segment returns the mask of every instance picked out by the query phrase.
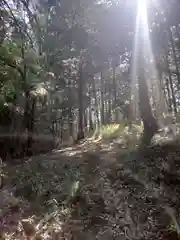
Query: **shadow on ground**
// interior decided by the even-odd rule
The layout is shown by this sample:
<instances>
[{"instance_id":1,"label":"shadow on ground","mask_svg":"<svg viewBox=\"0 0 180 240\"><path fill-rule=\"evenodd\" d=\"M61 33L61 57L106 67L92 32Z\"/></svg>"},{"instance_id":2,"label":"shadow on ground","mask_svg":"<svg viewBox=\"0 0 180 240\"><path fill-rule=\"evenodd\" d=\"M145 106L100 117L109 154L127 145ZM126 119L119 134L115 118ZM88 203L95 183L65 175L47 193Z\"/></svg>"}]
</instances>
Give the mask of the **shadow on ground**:
<instances>
[{"instance_id":1,"label":"shadow on ground","mask_svg":"<svg viewBox=\"0 0 180 240\"><path fill-rule=\"evenodd\" d=\"M143 153L139 154L134 150L130 151L120 143L113 141L88 141L83 144L57 151L50 155L34 157L23 164L15 166L4 166L5 181L5 185L0 194L0 207L1 211L0 220L0 225L1 239L26 239L26 237L31 235L36 239L111 239L178 239L174 232L170 237L169 230L175 228L177 233L178 227L180 196L180 178L179 167L180 145L178 141L168 143L162 146L157 145L146 149Z\"/></svg>"}]
</instances>

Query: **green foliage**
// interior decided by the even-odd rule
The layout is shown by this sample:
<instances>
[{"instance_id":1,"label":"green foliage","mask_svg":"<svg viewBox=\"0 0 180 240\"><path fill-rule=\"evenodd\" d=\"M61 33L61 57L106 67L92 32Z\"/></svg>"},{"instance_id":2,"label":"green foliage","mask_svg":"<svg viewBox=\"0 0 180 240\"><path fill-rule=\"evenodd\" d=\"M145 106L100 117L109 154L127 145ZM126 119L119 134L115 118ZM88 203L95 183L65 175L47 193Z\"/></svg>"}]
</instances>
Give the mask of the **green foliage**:
<instances>
[{"instance_id":1,"label":"green foliage","mask_svg":"<svg viewBox=\"0 0 180 240\"><path fill-rule=\"evenodd\" d=\"M100 132L100 136L104 139L111 139L120 137L123 131L124 127L124 126L117 124L109 124L111 125L106 125L101 127Z\"/></svg>"},{"instance_id":2,"label":"green foliage","mask_svg":"<svg viewBox=\"0 0 180 240\"><path fill-rule=\"evenodd\" d=\"M111 140L118 141L118 142L123 148L127 148L128 150L129 151L136 149L139 143L139 139L143 130L143 128L141 125L137 125L135 124L129 125L125 122L120 123L122 124L113 124L102 126L98 135L102 140L104 140L113 141Z\"/></svg>"},{"instance_id":3,"label":"green foliage","mask_svg":"<svg viewBox=\"0 0 180 240\"><path fill-rule=\"evenodd\" d=\"M119 124L112 124L106 125L101 127L100 132L100 136L104 139L114 139L119 138L126 135L140 134L142 131L143 130L141 125L132 124L131 126L127 125L126 122Z\"/></svg>"},{"instance_id":4,"label":"green foliage","mask_svg":"<svg viewBox=\"0 0 180 240\"><path fill-rule=\"evenodd\" d=\"M18 94L20 90L21 86L19 79L19 73L16 69L16 61L19 61L18 50L17 46L15 42L9 41L7 41L3 43L3 44L0 48L0 73L1 77L0 92L0 97L1 105L2 105L7 102L11 102L15 99Z\"/></svg>"},{"instance_id":5,"label":"green foliage","mask_svg":"<svg viewBox=\"0 0 180 240\"><path fill-rule=\"evenodd\" d=\"M23 40L19 39L8 39L3 41L3 43L0 47L0 74L1 78L0 89L0 101L1 109L3 109L5 104L10 103L14 103L21 95L25 91L29 90L30 92L35 91L38 85L41 81L42 71L40 64L39 58L36 52L27 45Z\"/></svg>"}]
</instances>

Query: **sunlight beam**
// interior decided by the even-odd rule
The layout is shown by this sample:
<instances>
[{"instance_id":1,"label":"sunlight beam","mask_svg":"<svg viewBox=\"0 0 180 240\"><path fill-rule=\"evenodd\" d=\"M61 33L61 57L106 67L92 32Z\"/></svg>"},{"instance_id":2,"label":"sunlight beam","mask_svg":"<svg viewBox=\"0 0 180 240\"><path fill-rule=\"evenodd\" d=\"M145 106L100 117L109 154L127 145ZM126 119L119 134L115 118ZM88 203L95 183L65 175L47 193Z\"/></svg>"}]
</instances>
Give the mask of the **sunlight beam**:
<instances>
[{"instance_id":1,"label":"sunlight beam","mask_svg":"<svg viewBox=\"0 0 180 240\"><path fill-rule=\"evenodd\" d=\"M138 3L138 15L143 21L146 17L147 13L147 0L139 0Z\"/></svg>"},{"instance_id":2,"label":"sunlight beam","mask_svg":"<svg viewBox=\"0 0 180 240\"><path fill-rule=\"evenodd\" d=\"M138 82L138 62L139 54L143 54L145 66L144 72L145 70L146 77L148 80L147 82L149 90L151 89L151 91L156 100L155 103L155 109L157 110L158 116L162 116L162 113L166 107L163 99L162 92L160 85L160 79L159 79L157 70L155 64L155 59L153 53L150 39L150 35L148 21L148 7L151 2L153 1L149 0L138 0L137 12L136 19L134 46L133 55L133 59L132 82L132 95L133 97L132 102L134 106L132 106L132 111L133 111L135 115L133 116L137 116L138 106L138 86L137 88Z\"/></svg>"}]
</instances>

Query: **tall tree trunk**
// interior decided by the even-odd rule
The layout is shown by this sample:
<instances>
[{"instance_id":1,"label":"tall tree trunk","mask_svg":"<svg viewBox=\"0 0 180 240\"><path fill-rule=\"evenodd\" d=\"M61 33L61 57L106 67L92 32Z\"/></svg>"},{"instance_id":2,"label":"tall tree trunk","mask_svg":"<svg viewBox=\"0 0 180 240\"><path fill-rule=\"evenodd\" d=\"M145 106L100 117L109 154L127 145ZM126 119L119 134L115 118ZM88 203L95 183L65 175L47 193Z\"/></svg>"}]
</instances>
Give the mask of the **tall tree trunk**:
<instances>
[{"instance_id":1,"label":"tall tree trunk","mask_svg":"<svg viewBox=\"0 0 180 240\"><path fill-rule=\"evenodd\" d=\"M166 66L168 72L169 78L169 82L171 90L172 97L172 101L175 114L177 113L177 107L175 95L174 90L172 76L170 69L168 56L168 52L167 52L166 48L164 48L165 52L165 56Z\"/></svg>"},{"instance_id":2,"label":"tall tree trunk","mask_svg":"<svg viewBox=\"0 0 180 240\"><path fill-rule=\"evenodd\" d=\"M172 99L174 111L175 114L177 114L177 105L175 96L173 82L172 81L172 77L169 78L169 79L172 96Z\"/></svg>"},{"instance_id":3,"label":"tall tree trunk","mask_svg":"<svg viewBox=\"0 0 180 240\"><path fill-rule=\"evenodd\" d=\"M177 74L178 86L179 90L180 88L180 74L179 70L177 57L176 53L176 49L174 41L173 36L171 29L172 28L168 28L169 35L172 48L172 49L174 60L175 65Z\"/></svg>"},{"instance_id":4,"label":"tall tree trunk","mask_svg":"<svg viewBox=\"0 0 180 240\"><path fill-rule=\"evenodd\" d=\"M25 130L27 133L27 143L26 141L24 152L26 152L28 155L31 154L32 143L33 141L32 137L34 126L34 117L35 111L36 101L35 97L31 98L29 90L28 90L26 91L25 92L25 102L24 119L24 126Z\"/></svg>"},{"instance_id":5,"label":"tall tree trunk","mask_svg":"<svg viewBox=\"0 0 180 240\"><path fill-rule=\"evenodd\" d=\"M69 131L70 137L73 137L74 136L73 131L73 116L72 111L73 111L71 107L69 109L68 119Z\"/></svg>"},{"instance_id":6,"label":"tall tree trunk","mask_svg":"<svg viewBox=\"0 0 180 240\"><path fill-rule=\"evenodd\" d=\"M79 71L78 87L78 92L79 108L79 112L78 127L78 134L77 139L78 141L83 139L84 137L83 121L83 81L82 66L80 66Z\"/></svg>"},{"instance_id":7,"label":"tall tree trunk","mask_svg":"<svg viewBox=\"0 0 180 240\"><path fill-rule=\"evenodd\" d=\"M31 107L30 112L28 124L28 133L27 148L27 153L28 155L32 155L32 151L33 137L34 127L35 113L36 103L36 99L34 96L31 100L32 104L31 102Z\"/></svg>"},{"instance_id":8,"label":"tall tree trunk","mask_svg":"<svg viewBox=\"0 0 180 240\"><path fill-rule=\"evenodd\" d=\"M146 71L147 65L146 58L144 57L146 49L145 43L143 35L141 36L140 34L138 49L139 54L138 57L138 72L137 70L138 75L139 93L139 108L140 116L142 120L144 128L143 135L141 140L142 146L146 146L150 144L152 139L154 135L157 131L158 129L158 125L157 121L153 115L149 97L148 86L146 79Z\"/></svg>"},{"instance_id":9,"label":"tall tree trunk","mask_svg":"<svg viewBox=\"0 0 180 240\"><path fill-rule=\"evenodd\" d=\"M159 110L158 118L161 119L162 119L162 115L163 117L166 112L167 114L167 110L169 106L167 103L165 94L164 89L165 89L164 84L165 86L163 75L163 71L161 69L157 69L159 84L159 107L156 108Z\"/></svg>"},{"instance_id":10,"label":"tall tree trunk","mask_svg":"<svg viewBox=\"0 0 180 240\"><path fill-rule=\"evenodd\" d=\"M149 99L148 92L148 88L146 80L142 73L141 73L139 77L139 106L140 116L143 122L144 130L142 140L143 145L149 145L151 142L151 140L154 135L158 129L158 125L152 113L152 111Z\"/></svg>"},{"instance_id":11,"label":"tall tree trunk","mask_svg":"<svg viewBox=\"0 0 180 240\"><path fill-rule=\"evenodd\" d=\"M110 124L112 119L112 85L110 81L109 85L109 89L108 104L108 118L107 121L108 119L108 124Z\"/></svg>"},{"instance_id":12,"label":"tall tree trunk","mask_svg":"<svg viewBox=\"0 0 180 240\"><path fill-rule=\"evenodd\" d=\"M112 72L113 88L113 109L115 120L116 122L117 120L117 113L116 115L117 109L116 111L117 103L116 88L116 69L117 61L116 57L113 57L112 64Z\"/></svg>"},{"instance_id":13,"label":"tall tree trunk","mask_svg":"<svg viewBox=\"0 0 180 240\"><path fill-rule=\"evenodd\" d=\"M91 107L90 105L89 112L89 131L93 131L94 129L94 127L92 119L92 114Z\"/></svg>"},{"instance_id":14,"label":"tall tree trunk","mask_svg":"<svg viewBox=\"0 0 180 240\"><path fill-rule=\"evenodd\" d=\"M29 90L26 90L25 93L25 100L24 115L24 121L23 119L24 125L23 123L25 130L28 128L29 117L30 105L30 94Z\"/></svg>"},{"instance_id":15,"label":"tall tree trunk","mask_svg":"<svg viewBox=\"0 0 180 240\"><path fill-rule=\"evenodd\" d=\"M166 78L166 86L168 98L168 103L169 109L172 113L172 104L170 91L169 82L168 78Z\"/></svg>"},{"instance_id":16,"label":"tall tree trunk","mask_svg":"<svg viewBox=\"0 0 180 240\"><path fill-rule=\"evenodd\" d=\"M108 101L109 93L108 95L109 89L109 85L108 84L110 83L107 83L107 79L104 79L104 86L105 84L104 91L104 105L105 109L104 116L105 125L109 123L109 113L108 110L109 112Z\"/></svg>"},{"instance_id":17,"label":"tall tree trunk","mask_svg":"<svg viewBox=\"0 0 180 240\"><path fill-rule=\"evenodd\" d=\"M96 120L97 130L99 130L100 126L99 111L98 112L99 107L97 97L96 90L96 86L95 81L93 76L92 78L92 82L93 96L95 100L95 108Z\"/></svg>"},{"instance_id":18,"label":"tall tree trunk","mask_svg":"<svg viewBox=\"0 0 180 240\"><path fill-rule=\"evenodd\" d=\"M88 130L87 127L87 109L84 109L84 131L86 135Z\"/></svg>"},{"instance_id":19,"label":"tall tree trunk","mask_svg":"<svg viewBox=\"0 0 180 240\"><path fill-rule=\"evenodd\" d=\"M101 72L101 124L104 125L105 123L104 108L104 83L103 72Z\"/></svg>"},{"instance_id":20,"label":"tall tree trunk","mask_svg":"<svg viewBox=\"0 0 180 240\"><path fill-rule=\"evenodd\" d=\"M63 119L63 115L61 115L61 121L60 121L60 139L61 139L61 143L63 142L64 119ZM63 114L63 113L60 113ZM63 111L62 111L63 112Z\"/></svg>"}]
</instances>

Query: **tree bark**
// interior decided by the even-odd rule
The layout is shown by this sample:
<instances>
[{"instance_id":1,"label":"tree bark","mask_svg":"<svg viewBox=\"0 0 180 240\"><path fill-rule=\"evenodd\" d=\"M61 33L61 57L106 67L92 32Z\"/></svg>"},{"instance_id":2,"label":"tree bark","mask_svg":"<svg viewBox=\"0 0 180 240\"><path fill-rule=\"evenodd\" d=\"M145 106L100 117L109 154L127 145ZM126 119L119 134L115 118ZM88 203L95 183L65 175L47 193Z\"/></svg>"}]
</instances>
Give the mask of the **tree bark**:
<instances>
[{"instance_id":1,"label":"tree bark","mask_svg":"<svg viewBox=\"0 0 180 240\"><path fill-rule=\"evenodd\" d=\"M28 127L29 116L30 112L29 114L30 108L30 93L27 89L24 94L25 94L25 101L24 116L24 128L27 129Z\"/></svg>"},{"instance_id":2,"label":"tree bark","mask_svg":"<svg viewBox=\"0 0 180 240\"><path fill-rule=\"evenodd\" d=\"M27 148L27 153L28 155L32 155L32 151L33 137L34 127L35 113L36 103L36 99L34 96L31 100L32 102L30 112L28 124L28 133Z\"/></svg>"},{"instance_id":3,"label":"tree bark","mask_svg":"<svg viewBox=\"0 0 180 240\"><path fill-rule=\"evenodd\" d=\"M144 146L147 146L151 144L151 141L154 135L157 131L158 129L158 125L157 121L153 115L151 106L149 96L148 86L146 78L146 69L148 69L146 57L146 43L144 39L144 36L142 32L143 26L141 26L142 23L140 22L139 30L140 36L139 34L138 49L138 53L137 72L138 76L139 92L139 108L140 116L142 120L144 129L141 141L141 145L140 147L144 148Z\"/></svg>"},{"instance_id":4,"label":"tree bark","mask_svg":"<svg viewBox=\"0 0 180 240\"><path fill-rule=\"evenodd\" d=\"M111 80L110 78L109 89L109 93L108 98L109 96L108 101L108 116L107 123L110 124L112 119L112 101L111 103L112 97L112 87Z\"/></svg>"},{"instance_id":5,"label":"tree bark","mask_svg":"<svg viewBox=\"0 0 180 240\"><path fill-rule=\"evenodd\" d=\"M30 92L27 90L25 93L26 101L25 105L24 118L24 127L26 132L27 130L27 143L26 141L24 152L25 152L29 155L31 155L32 151L33 136L34 126L34 120L36 104L36 98L30 96Z\"/></svg>"},{"instance_id":6,"label":"tree bark","mask_svg":"<svg viewBox=\"0 0 180 240\"><path fill-rule=\"evenodd\" d=\"M165 47L164 48L165 52L165 56L166 66L169 78L169 82L172 96L172 101L175 114L177 113L177 107L176 100L174 92L173 82L172 79L172 75L170 69L168 57L168 53Z\"/></svg>"},{"instance_id":7,"label":"tree bark","mask_svg":"<svg viewBox=\"0 0 180 240\"><path fill-rule=\"evenodd\" d=\"M92 78L92 84L93 92L93 96L95 100L95 108L96 120L97 128L99 131L100 125L99 113L98 108L99 108L98 103L96 91L96 86L95 81L93 76Z\"/></svg>"},{"instance_id":8,"label":"tree bark","mask_svg":"<svg viewBox=\"0 0 180 240\"><path fill-rule=\"evenodd\" d=\"M142 139L142 144L146 146L150 144L152 139L152 138L157 131L158 130L158 126L157 122L152 113L152 111L149 99L148 92L148 88L146 80L143 73L140 73L139 80L139 106L140 116L143 122L144 129ZM144 71L144 70L145 69L141 70Z\"/></svg>"},{"instance_id":9,"label":"tree bark","mask_svg":"<svg viewBox=\"0 0 180 240\"><path fill-rule=\"evenodd\" d=\"M117 103L116 88L116 58L113 58L112 63L112 71L113 85L113 110L115 117L115 121L117 121L117 117L116 112Z\"/></svg>"},{"instance_id":10,"label":"tree bark","mask_svg":"<svg viewBox=\"0 0 180 240\"><path fill-rule=\"evenodd\" d=\"M69 107L68 121L69 129L69 133L70 137L74 137L73 130L73 111L72 107Z\"/></svg>"},{"instance_id":11,"label":"tree bark","mask_svg":"<svg viewBox=\"0 0 180 240\"><path fill-rule=\"evenodd\" d=\"M92 119L92 113L91 108L90 106L89 113L89 131L93 131L94 129L94 127Z\"/></svg>"},{"instance_id":12,"label":"tree bark","mask_svg":"<svg viewBox=\"0 0 180 240\"><path fill-rule=\"evenodd\" d=\"M175 45L172 32L171 29L172 28L168 28L169 35L172 48L172 49L174 60L175 65L176 69L178 83L178 87L180 90L180 74L178 65L178 61L177 58Z\"/></svg>"},{"instance_id":13,"label":"tree bark","mask_svg":"<svg viewBox=\"0 0 180 240\"><path fill-rule=\"evenodd\" d=\"M103 72L101 72L101 124L104 125L105 123L104 108L104 83Z\"/></svg>"},{"instance_id":14,"label":"tree bark","mask_svg":"<svg viewBox=\"0 0 180 240\"><path fill-rule=\"evenodd\" d=\"M172 113L172 104L170 90L169 85L169 81L167 77L166 82L166 86L168 98L168 103L169 109Z\"/></svg>"},{"instance_id":15,"label":"tree bark","mask_svg":"<svg viewBox=\"0 0 180 240\"><path fill-rule=\"evenodd\" d=\"M77 140L79 141L83 139L84 139L84 135L83 122L83 81L82 66L80 66L79 71L78 87L78 92L79 108L79 112L78 127L78 133Z\"/></svg>"}]
</instances>

